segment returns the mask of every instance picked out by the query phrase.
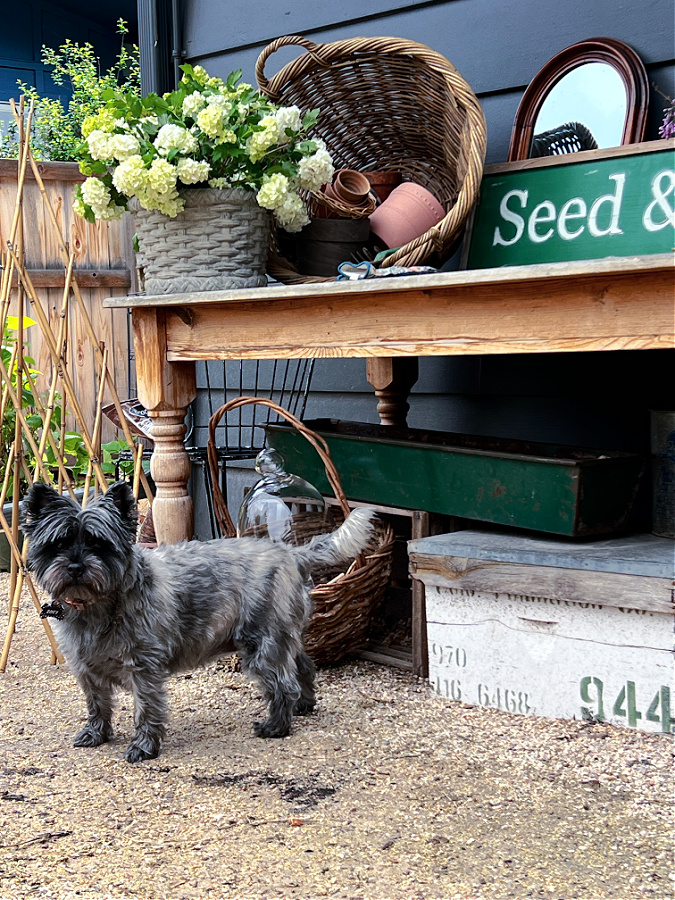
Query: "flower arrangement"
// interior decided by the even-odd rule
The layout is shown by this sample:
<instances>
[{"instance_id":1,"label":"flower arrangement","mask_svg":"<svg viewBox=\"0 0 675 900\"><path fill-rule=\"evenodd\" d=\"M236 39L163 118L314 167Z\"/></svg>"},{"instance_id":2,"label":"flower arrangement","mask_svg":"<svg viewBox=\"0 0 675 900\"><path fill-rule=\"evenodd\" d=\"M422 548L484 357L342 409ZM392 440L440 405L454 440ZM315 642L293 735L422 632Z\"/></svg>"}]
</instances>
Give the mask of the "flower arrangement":
<instances>
[{"instance_id":1,"label":"flower arrangement","mask_svg":"<svg viewBox=\"0 0 675 900\"><path fill-rule=\"evenodd\" d=\"M278 224L289 232L298 231L310 221L301 191L315 191L332 178L334 166L322 140L309 138L308 132L318 119L319 110L311 110L303 116L297 107L277 107L250 85L240 82L241 71L234 72L225 80L209 76L202 66L182 65L184 74L176 90L161 97L151 94L146 98L111 91L100 111L83 122L80 170L88 176L77 192L74 210L89 221L119 218L128 207L128 201L134 196L142 208L174 217L185 207L181 192L183 187L239 188L255 192L258 205L272 212Z\"/></svg>"}]
</instances>

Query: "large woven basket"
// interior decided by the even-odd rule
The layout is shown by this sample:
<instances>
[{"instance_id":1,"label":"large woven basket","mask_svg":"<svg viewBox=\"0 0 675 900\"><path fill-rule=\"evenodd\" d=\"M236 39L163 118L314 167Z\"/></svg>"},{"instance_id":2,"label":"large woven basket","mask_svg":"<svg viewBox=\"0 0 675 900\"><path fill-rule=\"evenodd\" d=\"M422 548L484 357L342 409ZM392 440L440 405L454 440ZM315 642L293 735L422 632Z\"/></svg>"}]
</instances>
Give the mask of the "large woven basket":
<instances>
[{"instance_id":1,"label":"large woven basket","mask_svg":"<svg viewBox=\"0 0 675 900\"><path fill-rule=\"evenodd\" d=\"M311 136L324 139L336 167L370 171L391 170L431 191L447 211L442 222L386 258L382 265L417 265L446 257L461 238L467 217L479 193L486 147L486 125L482 109L473 91L448 60L425 45L404 39L387 37L355 38L319 45L298 36L284 36L270 43L257 59L256 76L260 90L280 105L296 105L303 110L319 108L322 112ZM285 284L328 279L303 276L280 254L273 225L268 273ZM308 51L268 79L263 71L271 54L288 45L298 45ZM310 210L327 203L323 194L310 195Z\"/></svg>"},{"instance_id":2,"label":"large woven basket","mask_svg":"<svg viewBox=\"0 0 675 900\"><path fill-rule=\"evenodd\" d=\"M311 591L313 615L304 637L305 648L317 665L328 665L336 662L365 643L373 611L380 605L390 580L394 543L394 533L390 525L381 520L377 526L376 546L363 557L356 558L344 572L313 572L315 586ZM233 537L236 531L219 486L218 462L215 438L217 425L228 411L245 405L258 404L268 406L294 426L314 447L324 463L328 480L340 505L342 520L349 514L350 510L326 441L289 412L272 401L263 398L239 397L228 402L215 412L209 422L208 458L211 475L215 513L223 536ZM305 527L303 537L309 540L317 532Z\"/></svg>"},{"instance_id":3,"label":"large woven basket","mask_svg":"<svg viewBox=\"0 0 675 900\"><path fill-rule=\"evenodd\" d=\"M144 270L146 294L169 294L193 291L222 290L264 286L267 282L265 272L269 238L269 213L258 205L253 192L234 188L224 190L198 187L178 190L185 203L185 209L173 219L157 211L143 210L135 199L130 204L139 245L138 259Z\"/></svg>"}]
</instances>

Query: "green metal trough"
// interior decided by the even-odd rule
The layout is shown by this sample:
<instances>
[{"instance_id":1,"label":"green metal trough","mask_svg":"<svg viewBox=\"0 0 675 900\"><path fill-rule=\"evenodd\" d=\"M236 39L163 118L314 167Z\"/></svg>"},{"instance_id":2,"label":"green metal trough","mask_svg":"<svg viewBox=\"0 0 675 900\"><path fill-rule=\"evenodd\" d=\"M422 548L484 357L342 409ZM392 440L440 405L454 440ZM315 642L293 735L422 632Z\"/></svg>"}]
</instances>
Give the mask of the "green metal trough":
<instances>
[{"instance_id":1,"label":"green metal trough","mask_svg":"<svg viewBox=\"0 0 675 900\"><path fill-rule=\"evenodd\" d=\"M642 457L624 452L587 450L567 446L439 432L433 432L318 418L304 423L327 441L347 498L383 505L421 510L572 537L608 534L625 529L644 467ZM322 463L312 446L291 426L281 424L267 426L268 443L284 456L288 470L304 477L326 494L332 494Z\"/></svg>"}]
</instances>

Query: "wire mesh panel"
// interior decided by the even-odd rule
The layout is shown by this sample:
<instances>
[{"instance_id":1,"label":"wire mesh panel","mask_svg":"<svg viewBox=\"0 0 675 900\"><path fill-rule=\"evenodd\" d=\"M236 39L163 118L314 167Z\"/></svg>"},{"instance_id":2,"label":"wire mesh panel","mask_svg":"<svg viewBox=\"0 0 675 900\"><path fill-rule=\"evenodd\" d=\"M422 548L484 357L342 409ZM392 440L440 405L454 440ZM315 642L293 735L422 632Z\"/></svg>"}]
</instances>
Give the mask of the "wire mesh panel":
<instances>
[{"instance_id":1,"label":"wire mesh panel","mask_svg":"<svg viewBox=\"0 0 675 900\"><path fill-rule=\"evenodd\" d=\"M192 406L186 441L187 451L193 464L202 470L207 508L213 536L218 534L212 504L212 483L207 461L208 425L212 414L228 401L241 396L249 396L268 399L291 412L300 420L304 416L314 365L314 359L295 359L291 360L249 360L197 363L198 396ZM221 489L227 499L227 461L254 459L265 444L265 426L279 421L279 416L269 407L254 404L229 411L222 419L216 431L216 444L221 473Z\"/></svg>"}]
</instances>

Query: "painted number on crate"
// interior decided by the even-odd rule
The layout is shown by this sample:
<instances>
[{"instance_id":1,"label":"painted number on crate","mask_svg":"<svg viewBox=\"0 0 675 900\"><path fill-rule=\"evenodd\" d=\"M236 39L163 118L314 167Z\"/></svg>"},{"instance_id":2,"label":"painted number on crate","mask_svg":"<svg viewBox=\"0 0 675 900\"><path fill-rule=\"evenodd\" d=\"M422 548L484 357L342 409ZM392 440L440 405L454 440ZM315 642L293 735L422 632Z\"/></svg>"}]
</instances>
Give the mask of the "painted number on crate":
<instances>
[{"instance_id":1,"label":"painted number on crate","mask_svg":"<svg viewBox=\"0 0 675 900\"><path fill-rule=\"evenodd\" d=\"M611 703L612 718L625 718L629 727L637 727L638 721L643 719L643 710L639 708L635 682L628 679L612 702L604 697L604 685L601 679L591 676L585 676L580 682L581 712L583 718L598 721L606 721L606 704ZM644 715L644 720L659 723L661 731L669 733L673 730L673 717L671 711L671 692L668 686L663 685L653 697Z\"/></svg>"},{"instance_id":2,"label":"painted number on crate","mask_svg":"<svg viewBox=\"0 0 675 900\"><path fill-rule=\"evenodd\" d=\"M478 701L481 706L498 708L509 712L525 714L532 712L528 702L528 694L524 692L501 687L491 688L487 685L480 683L478 686Z\"/></svg>"},{"instance_id":3,"label":"painted number on crate","mask_svg":"<svg viewBox=\"0 0 675 900\"><path fill-rule=\"evenodd\" d=\"M457 701L462 699L462 693L461 682L457 679L441 679L438 675L435 682L435 692L442 696Z\"/></svg>"},{"instance_id":4,"label":"painted number on crate","mask_svg":"<svg viewBox=\"0 0 675 900\"><path fill-rule=\"evenodd\" d=\"M433 641L431 649L435 662L440 665L452 665L461 668L465 668L467 664L467 656L466 651L462 648L445 645Z\"/></svg>"}]
</instances>

